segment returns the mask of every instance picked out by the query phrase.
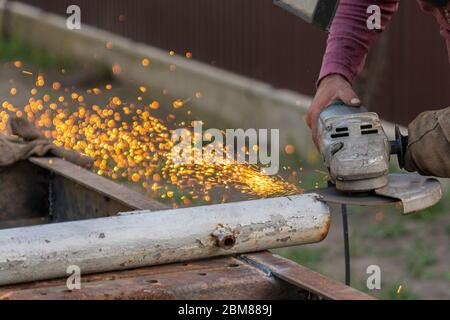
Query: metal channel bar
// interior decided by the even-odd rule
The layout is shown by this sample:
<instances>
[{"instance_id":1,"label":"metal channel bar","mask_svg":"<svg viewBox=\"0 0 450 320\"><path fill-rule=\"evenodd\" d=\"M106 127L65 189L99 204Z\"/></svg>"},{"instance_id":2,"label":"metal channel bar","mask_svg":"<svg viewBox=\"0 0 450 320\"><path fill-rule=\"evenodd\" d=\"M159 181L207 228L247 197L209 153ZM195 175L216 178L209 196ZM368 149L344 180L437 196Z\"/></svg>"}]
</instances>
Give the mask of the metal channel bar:
<instances>
[{"instance_id":1,"label":"metal channel bar","mask_svg":"<svg viewBox=\"0 0 450 320\"><path fill-rule=\"evenodd\" d=\"M289 260L272 254L267 252L254 253L242 255L241 259L246 262L259 267L262 271L266 273L270 270L270 274L293 285L313 293L314 294L325 299L336 300L373 300L374 298L353 288L336 281Z\"/></svg>"},{"instance_id":2,"label":"metal channel bar","mask_svg":"<svg viewBox=\"0 0 450 320\"><path fill-rule=\"evenodd\" d=\"M142 210L161 210L168 209L169 207L155 200L149 198L124 186L107 179L74 164L59 158L38 158L34 157L29 159L30 162L42 168L46 169L70 180L91 190L115 200L125 205L131 209Z\"/></svg>"}]
</instances>

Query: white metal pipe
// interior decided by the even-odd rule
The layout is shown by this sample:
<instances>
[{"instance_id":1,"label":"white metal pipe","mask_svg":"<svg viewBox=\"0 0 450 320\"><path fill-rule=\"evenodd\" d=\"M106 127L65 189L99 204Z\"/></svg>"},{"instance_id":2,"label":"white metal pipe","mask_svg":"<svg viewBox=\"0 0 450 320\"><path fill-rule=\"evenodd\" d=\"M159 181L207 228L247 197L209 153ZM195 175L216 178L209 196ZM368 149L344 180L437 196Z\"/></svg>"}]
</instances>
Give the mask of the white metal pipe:
<instances>
[{"instance_id":1,"label":"white metal pipe","mask_svg":"<svg viewBox=\"0 0 450 320\"><path fill-rule=\"evenodd\" d=\"M239 253L244 253L321 241L327 235L331 218L328 207L314 193L295 196L170 210L154 212L142 211L111 217L2 230L0 232L0 286L9 284L65 277L68 266L77 265L83 274L93 273L155 265Z\"/></svg>"}]
</instances>

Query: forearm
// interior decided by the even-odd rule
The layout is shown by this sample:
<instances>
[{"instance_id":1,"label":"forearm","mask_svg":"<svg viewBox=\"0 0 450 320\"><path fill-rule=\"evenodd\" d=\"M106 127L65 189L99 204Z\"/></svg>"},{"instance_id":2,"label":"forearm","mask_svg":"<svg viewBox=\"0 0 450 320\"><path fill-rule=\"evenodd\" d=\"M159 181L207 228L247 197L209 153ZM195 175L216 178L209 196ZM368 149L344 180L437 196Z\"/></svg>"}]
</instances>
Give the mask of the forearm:
<instances>
[{"instance_id":1,"label":"forearm","mask_svg":"<svg viewBox=\"0 0 450 320\"><path fill-rule=\"evenodd\" d=\"M330 74L339 74L344 77L351 83L363 67L368 51L378 37L380 33L387 25L391 18L398 8L399 0L380 0L375 2L372 0L341 0L340 4L333 22L331 28L323 61L318 83L326 76ZM367 20L369 16L366 9L373 4L379 5L381 12L381 30L369 30L367 27Z\"/></svg>"}]
</instances>

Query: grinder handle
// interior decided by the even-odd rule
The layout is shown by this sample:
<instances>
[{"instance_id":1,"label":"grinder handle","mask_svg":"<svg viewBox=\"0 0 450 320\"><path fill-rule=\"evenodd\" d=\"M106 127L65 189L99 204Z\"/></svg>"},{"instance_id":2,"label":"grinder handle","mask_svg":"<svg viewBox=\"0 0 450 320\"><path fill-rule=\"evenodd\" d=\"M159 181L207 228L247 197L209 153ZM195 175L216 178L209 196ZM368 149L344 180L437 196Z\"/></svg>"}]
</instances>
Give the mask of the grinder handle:
<instances>
[{"instance_id":1,"label":"grinder handle","mask_svg":"<svg viewBox=\"0 0 450 320\"><path fill-rule=\"evenodd\" d=\"M365 107L361 106L356 107L345 104L343 101L339 100L335 100L329 105L325 108L323 109L319 115L318 120L320 121L321 116L325 118L332 115L335 116L342 116L350 114L360 113L364 113L368 111Z\"/></svg>"}]
</instances>

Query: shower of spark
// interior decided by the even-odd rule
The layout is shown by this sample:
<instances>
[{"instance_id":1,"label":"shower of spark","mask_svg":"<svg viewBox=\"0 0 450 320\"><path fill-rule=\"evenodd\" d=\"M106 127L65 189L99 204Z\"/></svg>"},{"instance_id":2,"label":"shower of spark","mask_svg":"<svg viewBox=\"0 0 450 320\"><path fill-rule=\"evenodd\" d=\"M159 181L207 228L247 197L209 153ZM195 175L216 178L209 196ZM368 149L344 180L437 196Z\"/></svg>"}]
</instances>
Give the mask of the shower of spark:
<instances>
[{"instance_id":1,"label":"shower of spark","mask_svg":"<svg viewBox=\"0 0 450 320\"><path fill-rule=\"evenodd\" d=\"M171 139L173 129L168 125L186 126L185 121L175 125L166 119L174 119L175 115L171 114L164 120L152 115L160 106L158 100L145 105L138 96L139 105L123 102L121 98L116 96L110 98L108 103L103 106L88 103L89 97L110 91L113 86L107 85L103 88L90 88L84 96L78 92L63 90L61 84L57 82L51 84L51 93L40 93L39 89L45 85L44 75L37 75L36 87L31 90L31 95L26 106L18 108L7 101L2 102L0 112L0 131L6 133L8 120L11 116L24 117L41 129L46 137L52 140L54 144L68 149L72 149L95 159L94 168L96 173L124 183L128 182L141 185L153 197L159 197L169 200L175 208L180 203L187 205L196 200L211 201L212 195L222 194L221 202L225 202L231 190L237 190L251 197L258 198L297 194L303 192L299 187L284 180L280 176L264 176L258 167L230 161L217 164L206 163L181 165L172 163L168 156L173 146ZM172 108L181 109L191 98L180 100L174 100ZM146 92L147 88L140 86L137 90L139 94ZM11 88L11 95L20 94L16 88ZM198 92L192 95L198 98L202 94ZM148 61L144 60L142 65L148 65Z\"/></svg>"}]
</instances>

